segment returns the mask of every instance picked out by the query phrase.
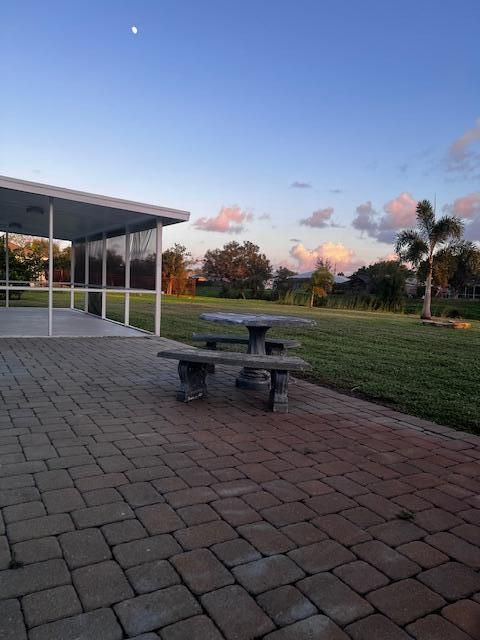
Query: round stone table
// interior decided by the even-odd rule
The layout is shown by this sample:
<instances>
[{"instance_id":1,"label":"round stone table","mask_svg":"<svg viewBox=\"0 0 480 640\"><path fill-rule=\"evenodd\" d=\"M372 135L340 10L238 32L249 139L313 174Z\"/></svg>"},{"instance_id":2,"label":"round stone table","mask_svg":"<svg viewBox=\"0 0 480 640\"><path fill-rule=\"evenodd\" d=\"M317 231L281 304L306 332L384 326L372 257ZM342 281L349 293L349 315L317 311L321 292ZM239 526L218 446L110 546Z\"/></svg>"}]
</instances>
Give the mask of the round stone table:
<instances>
[{"instance_id":1,"label":"round stone table","mask_svg":"<svg viewBox=\"0 0 480 640\"><path fill-rule=\"evenodd\" d=\"M200 314L200 318L207 321L222 324L242 325L246 327L249 333L248 353L266 355L265 339L268 329L275 326L288 326L297 327L312 326L316 324L315 321L294 316L251 314L216 312ZM268 372L264 370L245 367L241 371L239 375L236 379L236 386L248 389L264 389L266 385L270 385L270 376Z\"/></svg>"}]
</instances>

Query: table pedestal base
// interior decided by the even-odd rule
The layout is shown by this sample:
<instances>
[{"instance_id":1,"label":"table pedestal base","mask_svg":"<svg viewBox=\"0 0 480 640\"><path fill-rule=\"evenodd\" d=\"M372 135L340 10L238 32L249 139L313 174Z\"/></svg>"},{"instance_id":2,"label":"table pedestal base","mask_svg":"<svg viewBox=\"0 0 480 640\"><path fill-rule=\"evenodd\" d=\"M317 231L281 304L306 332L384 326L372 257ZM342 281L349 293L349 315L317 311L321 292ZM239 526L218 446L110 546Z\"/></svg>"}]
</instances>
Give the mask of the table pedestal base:
<instances>
[{"instance_id":1,"label":"table pedestal base","mask_svg":"<svg viewBox=\"0 0 480 640\"><path fill-rule=\"evenodd\" d=\"M245 367L241 371L239 375L236 379L236 386L240 388L254 390L264 390L270 388L270 375L268 371L261 369L254 369ZM265 337L268 327L258 326L249 326L249 344L247 352L253 354L258 354L265 355Z\"/></svg>"},{"instance_id":2,"label":"table pedestal base","mask_svg":"<svg viewBox=\"0 0 480 640\"><path fill-rule=\"evenodd\" d=\"M270 375L268 371L264 370L247 368L243 368L236 380L236 386L240 388L254 390L264 390L270 388Z\"/></svg>"}]
</instances>

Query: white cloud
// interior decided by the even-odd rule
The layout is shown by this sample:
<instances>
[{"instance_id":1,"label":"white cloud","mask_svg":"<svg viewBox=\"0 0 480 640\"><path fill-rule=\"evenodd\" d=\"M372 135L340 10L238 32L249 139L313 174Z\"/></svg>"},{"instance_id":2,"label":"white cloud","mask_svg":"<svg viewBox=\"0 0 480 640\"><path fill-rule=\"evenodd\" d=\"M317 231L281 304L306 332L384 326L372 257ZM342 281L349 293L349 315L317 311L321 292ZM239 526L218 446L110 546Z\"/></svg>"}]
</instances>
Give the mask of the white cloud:
<instances>
[{"instance_id":1,"label":"white cloud","mask_svg":"<svg viewBox=\"0 0 480 640\"><path fill-rule=\"evenodd\" d=\"M313 249L309 249L301 243L294 245L290 250L290 256L296 263L295 268L300 272L314 269L319 259L328 260L339 271L351 270L356 266L355 253L350 249L341 243L326 242Z\"/></svg>"}]
</instances>

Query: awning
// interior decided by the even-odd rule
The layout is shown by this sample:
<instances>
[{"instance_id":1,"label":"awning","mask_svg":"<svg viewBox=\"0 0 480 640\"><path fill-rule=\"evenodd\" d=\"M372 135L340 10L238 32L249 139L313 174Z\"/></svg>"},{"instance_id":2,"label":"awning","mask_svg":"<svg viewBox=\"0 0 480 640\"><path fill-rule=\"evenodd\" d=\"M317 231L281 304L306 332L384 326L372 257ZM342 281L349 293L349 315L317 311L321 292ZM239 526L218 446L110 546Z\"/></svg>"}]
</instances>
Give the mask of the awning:
<instances>
[{"instance_id":1,"label":"awning","mask_svg":"<svg viewBox=\"0 0 480 640\"><path fill-rule=\"evenodd\" d=\"M189 220L190 214L185 211L94 194L6 177L0 175L0 231L44 237L49 236L49 199L53 197L55 210L54 237L61 240L73 240L104 233L108 234L123 233L127 227L132 230L155 228L159 220L163 226Z\"/></svg>"}]
</instances>

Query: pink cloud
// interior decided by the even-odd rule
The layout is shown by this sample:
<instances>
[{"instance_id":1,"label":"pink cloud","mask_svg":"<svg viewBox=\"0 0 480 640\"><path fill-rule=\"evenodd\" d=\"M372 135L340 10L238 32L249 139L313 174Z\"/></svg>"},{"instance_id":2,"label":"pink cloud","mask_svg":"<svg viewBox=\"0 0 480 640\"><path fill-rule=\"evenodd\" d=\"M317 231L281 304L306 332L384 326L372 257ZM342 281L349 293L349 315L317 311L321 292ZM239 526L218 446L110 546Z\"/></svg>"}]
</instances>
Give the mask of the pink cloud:
<instances>
[{"instance_id":1,"label":"pink cloud","mask_svg":"<svg viewBox=\"0 0 480 640\"><path fill-rule=\"evenodd\" d=\"M480 118L478 118L472 128L466 130L464 134L451 145L449 151L450 155L456 158L463 158L468 152L468 148L473 144L480 141Z\"/></svg>"},{"instance_id":2,"label":"pink cloud","mask_svg":"<svg viewBox=\"0 0 480 640\"><path fill-rule=\"evenodd\" d=\"M242 211L238 205L227 207L223 206L217 215L209 218L205 217L197 219L194 223L194 227L200 230L234 234L242 232L245 228L244 223L253 220L253 214L246 211Z\"/></svg>"},{"instance_id":3,"label":"pink cloud","mask_svg":"<svg viewBox=\"0 0 480 640\"><path fill-rule=\"evenodd\" d=\"M356 209L356 215L351 223L353 227L384 243L392 243L398 231L408 227L414 226L416 221L416 208L417 202L409 192L402 192L395 198L389 201L383 206L384 214L380 217L378 212L373 208L372 203L368 201L360 205Z\"/></svg>"},{"instance_id":4,"label":"pink cloud","mask_svg":"<svg viewBox=\"0 0 480 640\"><path fill-rule=\"evenodd\" d=\"M465 196L458 198L451 204L445 206L444 210L467 220L464 235L467 240L476 241L480 241L480 192L473 192Z\"/></svg>"},{"instance_id":5,"label":"pink cloud","mask_svg":"<svg viewBox=\"0 0 480 640\"><path fill-rule=\"evenodd\" d=\"M448 205L444 208L462 218L466 218L468 219L473 218L480 214L480 192L474 192L455 200L452 205Z\"/></svg>"},{"instance_id":6,"label":"pink cloud","mask_svg":"<svg viewBox=\"0 0 480 640\"><path fill-rule=\"evenodd\" d=\"M301 272L312 270L316 267L318 259L329 260L335 266L337 271L352 270L357 264L355 260L355 253L341 243L326 242L313 249L308 249L301 243L294 245L290 250L290 255L292 259L296 261L295 269Z\"/></svg>"},{"instance_id":7,"label":"pink cloud","mask_svg":"<svg viewBox=\"0 0 480 640\"><path fill-rule=\"evenodd\" d=\"M384 205L384 210L386 214L382 219L380 223L380 228L391 229L400 229L414 225L416 220L416 211L417 201L413 198L411 194L407 192L403 192L398 196Z\"/></svg>"},{"instance_id":8,"label":"pink cloud","mask_svg":"<svg viewBox=\"0 0 480 640\"><path fill-rule=\"evenodd\" d=\"M400 260L398 256L395 252L391 252L383 256L378 257L378 261L386 262L395 261L395 262Z\"/></svg>"},{"instance_id":9,"label":"pink cloud","mask_svg":"<svg viewBox=\"0 0 480 640\"><path fill-rule=\"evenodd\" d=\"M334 209L331 207L327 207L329 208L319 209L315 211L307 218L301 220L300 223L302 225L308 226L316 228L323 228L328 226L332 226L331 216L333 215Z\"/></svg>"},{"instance_id":10,"label":"pink cloud","mask_svg":"<svg viewBox=\"0 0 480 640\"><path fill-rule=\"evenodd\" d=\"M480 153L474 151L470 148L480 141L480 118L478 118L472 127L466 130L463 135L453 142L448 151L447 162L447 167L449 171L460 173L464 177L468 177L473 175L480 171Z\"/></svg>"}]
</instances>

